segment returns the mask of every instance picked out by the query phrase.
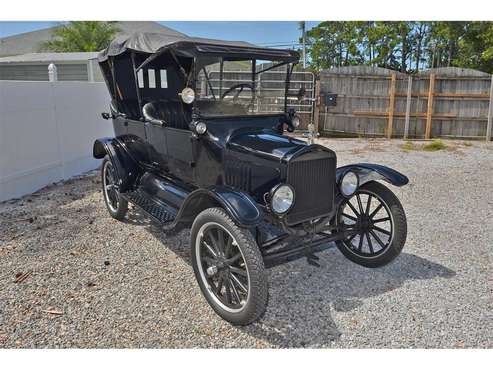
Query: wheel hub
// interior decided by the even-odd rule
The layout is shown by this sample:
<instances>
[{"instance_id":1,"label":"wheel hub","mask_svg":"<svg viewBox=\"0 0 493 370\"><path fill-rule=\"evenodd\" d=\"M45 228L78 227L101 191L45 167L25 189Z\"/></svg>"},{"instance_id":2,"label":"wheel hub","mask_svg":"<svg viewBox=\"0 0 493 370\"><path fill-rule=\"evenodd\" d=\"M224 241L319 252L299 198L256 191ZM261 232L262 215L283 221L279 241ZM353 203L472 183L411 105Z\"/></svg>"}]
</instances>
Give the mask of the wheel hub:
<instances>
[{"instance_id":1,"label":"wheel hub","mask_svg":"<svg viewBox=\"0 0 493 370\"><path fill-rule=\"evenodd\" d=\"M366 215L361 215L358 219L358 223L361 229L367 231L371 229L373 225L373 223L370 217Z\"/></svg>"},{"instance_id":2,"label":"wheel hub","mask_svg":"<svg viewBox=\"0 0 493 370\"><path fill-rule=\"evenodd\" d=\"M219 272L223 272L229 269L229 264L227 260L223 257L219 257L214 261L214 265L209 266L206 271L208 275L209 276L213 276L217 274Z\"/></svg>"}]
</instances>

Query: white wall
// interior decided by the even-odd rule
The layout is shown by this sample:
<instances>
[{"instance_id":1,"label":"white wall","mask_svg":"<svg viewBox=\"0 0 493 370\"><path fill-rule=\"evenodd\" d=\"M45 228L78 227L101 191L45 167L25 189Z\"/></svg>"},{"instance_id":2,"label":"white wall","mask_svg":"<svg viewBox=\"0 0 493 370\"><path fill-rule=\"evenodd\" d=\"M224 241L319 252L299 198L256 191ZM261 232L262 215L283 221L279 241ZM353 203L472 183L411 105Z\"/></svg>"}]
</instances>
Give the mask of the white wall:
<instances>
[{"instance_id":1,"label":"white wall","mask_svg":"<svg viewBox=\"0 0 493 370\"><path fill-rule=\"evenodd\" d=\"M31 193L51 183L74 176L98 167L101 161L92 158L92 145L96 138L113 135L111 121L102 120L100 113L108 110L109 97L104 83L72 82L58 82L0 81L0 201L18 197Z\"/></svg>"}]
</instances>

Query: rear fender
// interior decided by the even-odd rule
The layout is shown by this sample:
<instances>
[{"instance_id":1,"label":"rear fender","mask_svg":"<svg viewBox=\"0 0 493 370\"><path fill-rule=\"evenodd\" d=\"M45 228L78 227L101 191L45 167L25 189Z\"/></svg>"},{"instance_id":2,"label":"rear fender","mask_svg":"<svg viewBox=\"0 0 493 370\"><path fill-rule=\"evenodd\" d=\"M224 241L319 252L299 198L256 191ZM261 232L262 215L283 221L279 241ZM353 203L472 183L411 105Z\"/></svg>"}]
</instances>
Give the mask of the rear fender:
<instances>
[{"instance_id":1,"label":"rear fender","mask_svg":"<svg viewBox=\"0 0 493 370\"><path fill-rule=\"evenodd\" d=\"M198 189L190 193L181 206L175 222L190 225L198 214L205 209L213 207L221 207L228 213L235 223L242 227L251 227L260 223L263 219L263 213L261 209L251 197L247 194L230 188L222 187L216 187L207 189Z\"/></svg>"},{"instance_id":2,"label":"rear fender","mask_svg":"<svg viewBox=\"0 0 493 370\"><path fill-rule=\"evenodd\" d=\"M121 193L133 187L138 176L141 171L138 164L130 155L123 144L116 138L105 137L95 140L93 147L93 154L94 158L100 159L108 155L116 171L117 179L117 184Z\"/></svg>"},{"instance_id":3,"label":"rear fender","mask_svg":"<svg viewBox=\"0 0 493 370\"><path fill-rule=\"evenodd\" d=\"M361 185L370 181L381 180L385 181L395 186L401 187L408 184L409 180L406 176L391 168L377 164L365 163L361 163L359 164L353 164L341 167L336 170L336 179L337 183L346 172L351 171L355 172L359 176L360 184Z\"/></svg>"}]
</instances>

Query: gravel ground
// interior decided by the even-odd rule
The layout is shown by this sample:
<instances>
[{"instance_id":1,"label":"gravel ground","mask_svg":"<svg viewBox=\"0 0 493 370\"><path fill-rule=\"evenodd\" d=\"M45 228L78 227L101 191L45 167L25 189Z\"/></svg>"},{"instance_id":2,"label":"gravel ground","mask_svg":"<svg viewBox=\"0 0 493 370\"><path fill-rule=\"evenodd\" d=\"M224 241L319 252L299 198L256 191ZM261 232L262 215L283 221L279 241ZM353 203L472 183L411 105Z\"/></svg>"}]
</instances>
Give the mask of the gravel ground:
<instances>
[{"instance_id":1,"label":"gravel ground","mask_svg":"<svg viewBox=\"0 0 493 370\"><path fill-rule=\"evenodd\" d=\"M0 347L336 347L493 347L492 239L493 235L493 144L449 142L449 149L438 152L403 151L400 141L341 139L320 139L322 143L337 151L340 165L353 162L376 162L396 168L409 176L411 185L394 189L407 213L409 226L408 241L401 256L390 265L372 270L357 266L346 259L334 247L320 254L320 268L311 266L303 259L268 270L271 298L266 314L260 322L245 328L236 328L223 321L210 309L196 284L190 262L188 231L168 238L133 209L124 223L109 217L102 199L99 176L94 173L64 183L51 186L25 198L0 204Z\"/></svg>"}]
</instances>

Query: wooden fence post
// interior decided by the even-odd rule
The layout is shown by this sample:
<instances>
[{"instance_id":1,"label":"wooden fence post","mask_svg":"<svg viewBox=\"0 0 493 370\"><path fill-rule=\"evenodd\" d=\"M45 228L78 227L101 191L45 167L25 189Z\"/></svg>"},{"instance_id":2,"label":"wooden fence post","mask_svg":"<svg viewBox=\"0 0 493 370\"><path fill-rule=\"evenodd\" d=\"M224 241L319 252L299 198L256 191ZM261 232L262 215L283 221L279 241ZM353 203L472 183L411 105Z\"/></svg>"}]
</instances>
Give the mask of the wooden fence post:
<instances>
[{"instance_id":1,"label":"wooden fence post","mask_svg":"<svg viewBox=\"0 0 493 370\"><path fill-rule=\"evenodd\" d=\"M429 87L428 96L427 107L426 122L425 135L425 139L430 139L431 135L432 118L433 108L433 99L435 80L435 74L431 72L429 79Z\"/></svg>"},{"instance_id":2,"label":"wooden fence post","mask_svg":"<svg viewBox=\"0 0 493 370\"><path fill-rule=\"evenodd\" d=\"M493 115L493 74L492 76L490 89L489 104L488 117L486 135L486 141L490 141L492 138Z\"/></svg>"},{"instance_id":3,"label":"wooden fence post","mask_svg":"<svg viewBox=\"0 0 493 370\"><path fill-rule=\"evenodd\" d=\"M389 94L389 100L388 117L387 130L386 135L388 139L391 139L392 135L393 125L393 118L394 114L395 98L396 78L396 74L394 72L391 77L390 89Z\"/></svg>"},{"instance_id":4,"label":"wooden fence post","mask_svg":"<svg viewBox=\"0 0 493 370\"><path fill-rule=\"evenodd\" d=\"M411 104L412 90L412 76L409 76L408 79L407 94L406 105L405 120L404 135L404 139L408 139L409 133L410 113Z\"/></svg>"}]
</instances>

